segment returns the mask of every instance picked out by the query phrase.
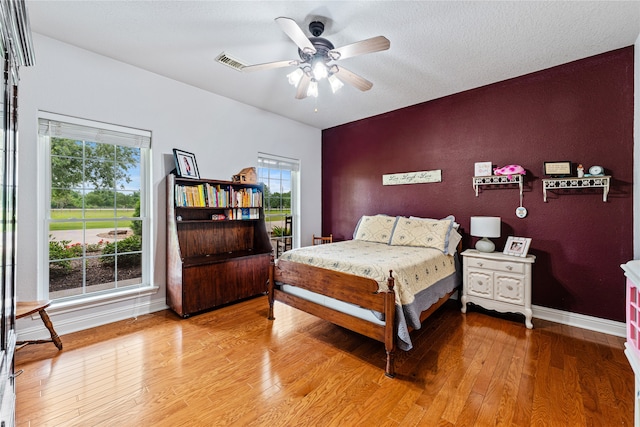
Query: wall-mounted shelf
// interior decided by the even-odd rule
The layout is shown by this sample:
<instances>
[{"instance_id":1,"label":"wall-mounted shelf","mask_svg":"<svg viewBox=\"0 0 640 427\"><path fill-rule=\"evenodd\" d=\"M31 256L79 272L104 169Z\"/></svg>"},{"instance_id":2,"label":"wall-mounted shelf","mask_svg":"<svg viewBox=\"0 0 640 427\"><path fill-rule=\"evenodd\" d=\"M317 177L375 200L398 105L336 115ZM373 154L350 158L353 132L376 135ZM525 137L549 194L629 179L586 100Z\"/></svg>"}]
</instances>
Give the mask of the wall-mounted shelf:
<instances>
[{"instance_id":1,"label":"wall-mounted shelf","mask_svg":"<svg viewBox=\"0 0 640 427\"><path fill-rule=\"evenodd\" d=\"M610 186L610 176L591 176L589 177L584 177L580 178L576 177L542 179L543 187L543 194L544 202L547 202L547 190L551 191L558 190L569 190L591 188L603 188L603 202L606 202Z\"/></svg>"},{"instance_id":2,"label":"wall-mounted shelf","mask_svg":"<svg viewBox=\"0 0 640 427\"><path fill-rule=\"evenodd\" d=\"M481 186L498 185L517 185L519 189L521 196L523 192L523 182L524 180L523 175L515 174L511 175L511 179L505 175L477 176L473 176L473 187L477 198L479 195L479 189Z\"/></svg>"}]
</instances>

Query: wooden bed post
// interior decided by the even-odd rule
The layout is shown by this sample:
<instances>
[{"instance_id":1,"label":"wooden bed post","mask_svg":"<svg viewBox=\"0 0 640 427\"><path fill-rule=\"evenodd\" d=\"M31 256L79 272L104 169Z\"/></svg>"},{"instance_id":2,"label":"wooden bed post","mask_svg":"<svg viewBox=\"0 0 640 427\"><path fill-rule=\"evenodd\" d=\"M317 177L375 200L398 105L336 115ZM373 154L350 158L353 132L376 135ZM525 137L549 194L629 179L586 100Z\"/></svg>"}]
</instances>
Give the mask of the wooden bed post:
<instances>
[{"instance_id":1,"label":"wooden bed post","mask_svg":"<svg viewBox=\"0 0 640 427\"><path fill-rule=\"evenodd\" d=\"M269 277L267 287L267 293L269 304L268 320L275 320L274 313L273 314L274 308L274 290L275 286L274 281L274 274L275 262L272 257L270 264L269 273Z\"/></svg>"},{"instance_id":2,"label":"wooden bed post","mask_svg":"<svg viewBox=\"0 0 640 427\"><path fill-rule=\"evenodd\" d=\"M392 270L389 271L388 286L389 291L385 294L385 322L384 341L386 353L386 362L385 375L391 378L395 377L395 368L394 364L395 354L396 318L395 313L395 293L394 289L395 283L394 279L392 275Z\"/></svg>"}]
</instances>

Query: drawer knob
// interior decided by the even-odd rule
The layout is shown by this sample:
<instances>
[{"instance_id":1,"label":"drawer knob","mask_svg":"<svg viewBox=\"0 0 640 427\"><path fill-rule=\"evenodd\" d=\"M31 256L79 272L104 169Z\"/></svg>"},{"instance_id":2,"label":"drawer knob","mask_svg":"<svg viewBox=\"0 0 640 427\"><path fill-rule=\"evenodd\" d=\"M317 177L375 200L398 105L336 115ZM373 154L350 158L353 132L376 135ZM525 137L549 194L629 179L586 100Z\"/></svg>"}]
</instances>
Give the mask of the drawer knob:
<instances>
[{"instance_id":1,"label":"drawer knob","mask_svg":"<svg viewBox=\"0 0 640 427\"><path fill-rule=\"evenodd\" d=\"M510 271L513 270L513 266L509 265L505 267L508 268L506 269Z\"/></svg>"},{"instance_id":2,"label":"drawer knob","mask_svg":"<svg viewBox=\"0 0 640 427\"><path fill-rule=\"evenodd\" d=\"M510 291L512 291L514 288L510 285L506 287L508 288L507 289Z\"/></svg>"},{"instance_id":3,"label":"drawer knob","mask_svg":"<svg viewBox=\"0 0 640 427\"><path fill-rule=\"evenodd\" d=\"M482 261L481 263L480 261L478 264L479 267L482 267L483 265Z\"/></svg>"}]
</instances>

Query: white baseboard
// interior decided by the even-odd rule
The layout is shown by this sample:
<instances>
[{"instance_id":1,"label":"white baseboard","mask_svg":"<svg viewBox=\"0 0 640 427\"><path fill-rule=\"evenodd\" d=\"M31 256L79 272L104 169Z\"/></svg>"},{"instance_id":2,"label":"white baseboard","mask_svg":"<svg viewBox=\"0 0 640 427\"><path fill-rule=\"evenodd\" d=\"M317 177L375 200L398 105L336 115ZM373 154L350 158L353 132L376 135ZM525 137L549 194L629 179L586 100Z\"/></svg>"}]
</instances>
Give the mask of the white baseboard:
<instances>
[{"instance_id":1,"label":"white baseboard","mask_svg":"<svg viewBox=\"0 0 640 427\"><path fill-rule=\"evenodd\" d=\"M623 322L618 322L610 320L550 308L542 306L532 305L533 317L540 319L603 333L615 336L626 337L626 324ZM451 297L453 299L460 299L457 294Z\"/></svg>"},{"instance_id":2,"label":"white baseboard","mask_svg":"<svg viewBox=\"0 0 640 427\"><path fill-rule=\"evenodd\" d=\"M162 299L133 305L109 307L105 310L92 310L88 314L59 317L50 313L53 322L57 333L63 335L111 323L122 320L134 318L139 315L147 314L167 309L169 308ZM541 319L567 325L621 337L626 337L626 323L619 322L535 305L532 307L534 319ZM37 322L33 322L27 327L18 329L18 340L27 340L48 338L48 332L38 318Z\"/></svg>"},{"instance_id":3,"label":"white baseboard","mask_svg":"<svg viewBox=\"0 0 640 427\"><path fill-rule=\"evenodd\" d=\"M533 305L532 308L534 319L537 318L558 323L612 335L622 337L626 337L626 324L623 322L618 322L610 320L569 312ZM535 329L535 321L534 326Z\"/></svg>"},{"instance_id":4,"label":"white baseboard","mask_svg":"<svg viewBox=\"0 0 640 427\"><path fill-rule=\"evenodd\" d=\"M169 308L163 300L150 301L123 305L103 306L101 310L83 310L72 314L67 312L65 316L48 313L51 319L57 333L61 336L71 333L96 327L123 320L135 318L140 315L148 314ZM49 335L40 319L38 318L31 321L29 325L25 327L17 328L17 340L24 340L47 339Z\"/></svg>"}]
</instances>

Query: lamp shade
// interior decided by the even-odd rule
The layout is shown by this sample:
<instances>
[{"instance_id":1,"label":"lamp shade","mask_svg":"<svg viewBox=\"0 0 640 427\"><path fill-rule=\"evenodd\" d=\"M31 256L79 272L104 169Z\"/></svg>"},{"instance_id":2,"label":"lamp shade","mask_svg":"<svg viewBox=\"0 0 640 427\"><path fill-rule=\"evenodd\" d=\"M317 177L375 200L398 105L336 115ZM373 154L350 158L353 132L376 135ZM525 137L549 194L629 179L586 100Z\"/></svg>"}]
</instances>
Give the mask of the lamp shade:
<instances>
[{"instance_id":1,"label":"lamp shade","mask_svg":"<svg viewBox=\"0 0 640 427\"><path fill-rule=\"evenodd\" d=\"M478 237L485 237L496 238L500 237L501 225L501 217L491 217L477 216L470 218L470 235Z\"/></svg>"}]
</instances>

